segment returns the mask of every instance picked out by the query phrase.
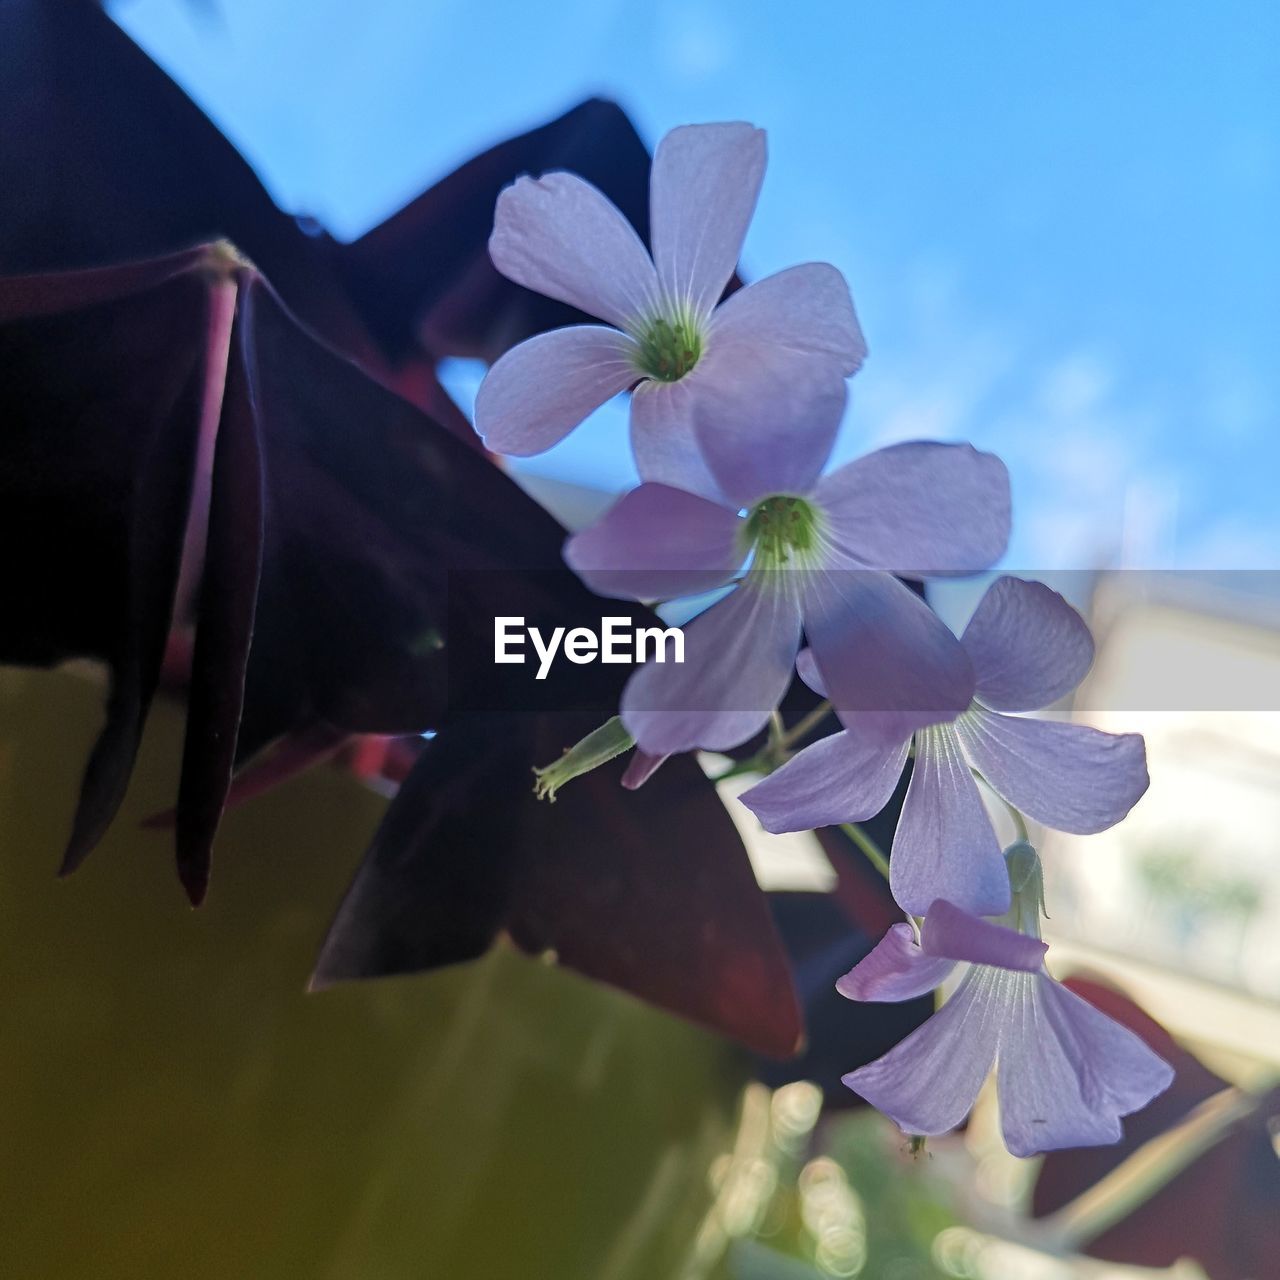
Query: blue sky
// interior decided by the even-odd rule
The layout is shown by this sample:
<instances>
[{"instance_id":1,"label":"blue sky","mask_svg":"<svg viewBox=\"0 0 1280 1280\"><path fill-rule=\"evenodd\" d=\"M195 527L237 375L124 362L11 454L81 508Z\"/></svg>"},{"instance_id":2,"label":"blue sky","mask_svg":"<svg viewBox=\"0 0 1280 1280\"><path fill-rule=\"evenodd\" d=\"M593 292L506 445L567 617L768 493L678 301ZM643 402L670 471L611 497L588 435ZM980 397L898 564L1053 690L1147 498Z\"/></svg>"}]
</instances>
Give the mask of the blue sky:
<instances>
[{"instance_id":1,"label":"blue sky","mask_svg":"<svg viewBox=\"0 0 1280 1280\"><path fill-rule=\"evenodd\" d=\"M130 0L115 7L118 20L186 87L246 155L283 207L315 217L342 239L360 235L474 150L553 115L591 92L617 97L650 142L682 121L747 118L769 130L770 168L743 262L755 277L803 260L831 260L848 276L873 354L854 384L839 456L901 438L967 439L1004 455L1015 480L1015 539L1006 563L1028 569L1121 563L1162 567L1280 566L1280 57L1280 7L1271 0L1095 0L1067 5L939 0L777 3L734 0L550 0L542 5L445 0L206 0ZM535 466L544 473L620 486L630 479L618 412L608 410ZM453 371L461 394L475 376Z\"/></svg>"}]
</instances>

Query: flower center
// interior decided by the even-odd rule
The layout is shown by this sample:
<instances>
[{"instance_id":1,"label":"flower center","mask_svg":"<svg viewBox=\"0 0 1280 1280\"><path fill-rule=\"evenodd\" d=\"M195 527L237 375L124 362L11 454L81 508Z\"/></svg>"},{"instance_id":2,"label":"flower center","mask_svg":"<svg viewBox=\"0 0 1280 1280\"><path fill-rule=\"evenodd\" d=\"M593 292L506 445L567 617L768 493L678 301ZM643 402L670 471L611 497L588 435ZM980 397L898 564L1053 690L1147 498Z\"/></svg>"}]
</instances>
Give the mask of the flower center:
<instances>
[{"instance_id":1,"label":"flower center","mask_svg":"<svg viewBox=\"0 0 1280 1280\"><path fill-rule=\"evenodd\" d=\"M636 363L641 372L653 379L664 382L675 382L684 377L697 363L702 353L703 340L694 316L686 311L669 317L657 317L648 321L637 337L639 348L636 358Z\"/></svg>"},{"instance_id":2,"label":"flower center","mask_svg":"<svg viewBox=\"0 0 1280 1280\"><path fill-rule=\"evenodd\" d=\"M766 570L787 567L794 559L803 559L816 547L819 521L819 510L804 498L777 495L762 500L750 510L746 523L746 542L755 552L755 565Z\"/></svg>"}]
</instances>

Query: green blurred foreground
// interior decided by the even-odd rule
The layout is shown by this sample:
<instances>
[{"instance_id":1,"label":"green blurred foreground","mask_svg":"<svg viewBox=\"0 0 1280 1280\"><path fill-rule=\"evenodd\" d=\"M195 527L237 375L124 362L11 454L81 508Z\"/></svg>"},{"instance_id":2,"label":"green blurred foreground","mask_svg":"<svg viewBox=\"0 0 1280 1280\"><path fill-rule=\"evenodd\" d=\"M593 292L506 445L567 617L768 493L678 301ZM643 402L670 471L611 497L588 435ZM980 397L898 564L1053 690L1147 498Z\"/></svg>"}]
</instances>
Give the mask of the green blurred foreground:
<instances>
[{"instance_id":1,"label":"green blurred foreground","mask_svg":"<svg viewBox=\"0 0 1280 1280\"><path fill-rule=\"evenodd\" d=\"M505 950L447 972L304 994L317 945L386 802L335 769L321 768L227 816L207 906L192 913L173 874L169 835L138 830L138 820L173 803L182 714L157 706L125 814L86 866L64 883L53 878L85 756L100 719L100 689L72 674L0 673L0 958L6 997L0 1003L0 1206L0 1275L20 1280L289 1280L656 1280L699 1273L720 1247L703 1223L712 1202L708 1170L733 1144L744 1067L737 1053L712 1037L617 993Z\"/></svg>"}]
</instances>

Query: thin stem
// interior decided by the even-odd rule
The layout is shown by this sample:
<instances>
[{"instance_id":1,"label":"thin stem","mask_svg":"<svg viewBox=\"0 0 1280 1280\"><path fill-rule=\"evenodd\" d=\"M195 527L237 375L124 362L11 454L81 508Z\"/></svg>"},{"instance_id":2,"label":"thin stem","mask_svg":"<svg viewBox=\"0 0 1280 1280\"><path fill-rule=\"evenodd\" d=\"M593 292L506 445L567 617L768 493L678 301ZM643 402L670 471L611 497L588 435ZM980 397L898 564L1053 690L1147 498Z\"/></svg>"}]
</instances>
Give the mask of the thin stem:
<instances>
[{"instance_id":1,"label":"thin stem","mask_svg":"<svg viewBox=\"0 0 1280 1280\"><path fill-rule=\"evenodd\" d=\"M1014 823L1019 839L1024 842L1029 842L1029 836L1027 827L1024 817L1016 807L1001 797L1002 802Z\"/></svg>"},{"instance_id":2,"label":"thin stem","mask_svg":"<svg viewBox=\"0 0 1280 1280\"><path fill-rule=\"evenodd\" d=\"M781 742L784 747L790 747L801 741L832 714L832 705L829 700L824 700L782 734Z\"/></svg>"},{"instance_id":3,"label":"thin stem","mask_svg":"<svg viewBox=\"0 0 1280 1280\"><path fill-rule=\"evenodd\" d=\"M856 822L840 823L840 828L859 848L878 871L887 880L890 874L889 861L878 845Z\"/></svg>"},{"instance_id":4,"label":"thin stem","mask_svg":"<svg viewBox=\"0 0 1280 1280\"><path fill-rule=\"evenodd\" d=\"M1208 1150L1225 1138L1238 1124L1258 1110L1268 1096L1265 1088L1255 1094L1228 1087L1199 1104L1177 1125L1145 1143L1097 1183L1043 1222L1047 1236L1063 1249L1077 1253L1114 1224L1145 1203Z\"/></svg>"},{"instance_id":5,"label":"thin stem","mask_svg":"<svg viewBox=\"0 0 1280 1280\"><path fill-rule=\"evenodd\" d=\"M1014 825L1018 839L1029 843L1029 834L1025 819L1021 812L995 790L984 776L976 769L971 769L972 774L984 787L988 791L999 800L1009 815Z\"/></svg>"}]
</instances>

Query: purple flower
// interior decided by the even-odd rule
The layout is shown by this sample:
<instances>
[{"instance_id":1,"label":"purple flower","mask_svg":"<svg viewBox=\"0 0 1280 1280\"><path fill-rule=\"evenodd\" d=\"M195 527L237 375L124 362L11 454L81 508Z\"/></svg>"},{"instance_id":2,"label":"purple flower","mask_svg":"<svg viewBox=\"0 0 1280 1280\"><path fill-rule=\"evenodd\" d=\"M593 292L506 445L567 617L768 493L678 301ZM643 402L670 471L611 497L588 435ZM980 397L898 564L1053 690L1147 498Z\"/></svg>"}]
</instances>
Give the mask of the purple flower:
<instances>
[{"instance_id":1,"label":"purple flower","mask_svg":"<svg viewBox=\"0 0 1280 1280\"><path fill-rule=\"evenodd\" d=\"M531 455L548 449L612 396L635 385L631 406L632 445L641 477L700 492L716 492L693 439L692 416L702 398L751 376L759 367L818 363L835 383L857 371L867 353L846 283L834 266L814 263L796 266L743 289L717 306L735 269L765 169L765 134L745 122L678 127L661 140L654 159L650 186L652 257L624 215L593 186L569 172L521 178L499 196L489 251L499 272L521 285L599 317L612 327L581 324L543 333L513 348L493 366L477 394L475 424L490 449L504 454Z\"/></svg>"},{"instance_id":2,"label":"purple flower","mask_svg":"<svg viewBox=\"0 0 1280 1280\"><path fill-rule=\"evenodd\" d=\"M918 938L911 924L895 924L870 954L836 984L841 994L860 1001L902 1001L927 993L947 978L958 962L968 966L954 993L936 1014L881 1058L843 1077L844 1083L910 1134L930 1136L949 1132L966 1117L994 1063L1004 1143L1014 1155L1027 1156L1059 1148L1114 1143L1122 1136L1120 1118L1142 1108L1171 1083L1173 1070L1137 1036L1055 981L1042 966L1046 947L1039 939L1040 876L1038 860L1027 845L1010 850L1009 875L1015 881L1013 928L977 918L942 899L931 904Z\"/></svg>"},{"instance_id":3,"label":"purple flower","mask_svg":"<svg viewBox=\"0 0 1280 1280\"><path fill-rule=\"evenodd\" d=\"M732 591L685 627L684 662L648 663L631 678L622 698L621 717L643 751L652 755L736 746L760 730L791 680L803 627L837 710L846 723L861 724L870 739L893 742L899 771L912 730L956 715L969 706L975 686L970 660L956 639L919 597L885 570L926 575L980 570L1002 554L1009 532L1009 477L1001 460L963 444L909 443L882 449L818 479L844 404L843 386L787 377L724 394L695 419L696 437L724 500L715 501L666 484L646 483L623 497L596 524L568 541L565 558L591 587L602 594L649 600L693 594L729 584L748 565Z\"/></svg>"},{"instance_id":4,"label":"purple flower","mask_svg":"<svg viewBox=\"0 0 1280 1280\"><path fill-rule=\"evenodd\" d=\"M1148 787L1144 741L1139 734L1112 735L1080 725L1004 714L1043 708L1075 688L1093 661L1093 641L1083 620L1059 594L1042 584L1002 576L990 586L960 639L977 679L972 704L951 724L933 724L915 732L915 764L891 851L891 888L903 909L918 916L939 896L978 914L999 914L1008 907L1008 884L997 838L975 782L974 769L1009 805L1049 827L1078 834L1094 833L1120 822ZM741 797L770 832L801 830L870 817L886 804L900 774L910 740L876 740L854 726L812 745ZM819 688L826 674L802 653L800 673Z\"/></svg>"}]
</instances>

